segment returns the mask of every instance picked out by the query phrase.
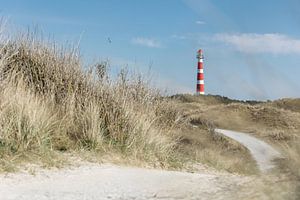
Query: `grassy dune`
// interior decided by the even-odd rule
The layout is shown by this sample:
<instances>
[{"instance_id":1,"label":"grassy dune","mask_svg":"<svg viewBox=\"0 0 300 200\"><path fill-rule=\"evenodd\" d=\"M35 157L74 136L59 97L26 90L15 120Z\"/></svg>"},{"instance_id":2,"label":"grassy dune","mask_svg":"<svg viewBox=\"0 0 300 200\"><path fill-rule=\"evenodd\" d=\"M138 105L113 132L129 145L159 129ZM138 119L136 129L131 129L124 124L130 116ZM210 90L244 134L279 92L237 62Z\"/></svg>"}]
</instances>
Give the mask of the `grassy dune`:
<instances>
[{"instance_id":1,"label":"grassy dune","mask_svg":"<svg viewBox=\"0 0 300 200\"><path fill-rule=\"evenodd\" d=\"M177 126L177 113L168 106L157 90L149 88L148 84L140 74L131 74L125 69L120 71L116 80L109 77L107 63L99 63L84 69L81 63L78 49L60 47L56 44L46 42L31 34L26 34L6 41L2 41L3 45L0 50L0 163L1 169L7 169L19 160L26 159L33 157L40 161L47 160L56 160L51 157L58 152L91 151L104 154L108 152L123 156L124 159L141 160L156 166L167 166L172 157L176 139L172 135L172 130Z\"/></svg>"},{"instance_id":2,"label":"grassy dune","mask_svg":"<svg viewBox=\"0 0 300 200\"><path fill-rule=\"evenodd\" d=\"M206 96L196 97L192 95L177 95L170 98L178 104L179 110L192 119L192 123L197 123L197 119L208 122L220 128L229 129L250 133L270 142L282 143L291 141L299 136L300 124L300 114L298 110L298 106L300 99L284 99L280 100L263 102L253 101L245 101L231 100L225 97L215 96L210 95Z\"/></svg>"},{"instance_id":3,"label":"grassy dune","mask_svg":"<svg viewBox=\"0 0 300 200\"><path fill-rule=\"evenodd\" d=\"M273 101L262 102L254 101L245 101L231 100L225 97L209 95L196 97L192 95L175 95L170 98L177 106L178 110L187 118L189 119L190 123L201 127L206 126L215 127L240 131L248 133L267 142L275 147L282 153L285 158L277 161L279 168L272 173L276 180L268 178L261 183L256 183L251 187L259 187L258 189L270 195L270 199L298 199L300 195L300 115L299 111L300 99L284 99ZM238 145L234 155L232 151L226 152L239 159L235 165L231 156L224 158L226 154L223 147L223 157L217 157L220 162L227 160L228 164L221 167L231 171L242 173L249 173L254 172L251 158L247 157L246 151ZM208 149L213 152L216 156L220 149L212 149L209 147L217 141L211 140L201 147L202 149ZM235 144L230 141L220 143L223 145L227 143L229 148L233 148ZM194 141L204 139L202 137L191 139ZM213 157L210 157L209 162L214 161ZM228 167L234 164L232 168Z\"/></svg>"}]
</instances>

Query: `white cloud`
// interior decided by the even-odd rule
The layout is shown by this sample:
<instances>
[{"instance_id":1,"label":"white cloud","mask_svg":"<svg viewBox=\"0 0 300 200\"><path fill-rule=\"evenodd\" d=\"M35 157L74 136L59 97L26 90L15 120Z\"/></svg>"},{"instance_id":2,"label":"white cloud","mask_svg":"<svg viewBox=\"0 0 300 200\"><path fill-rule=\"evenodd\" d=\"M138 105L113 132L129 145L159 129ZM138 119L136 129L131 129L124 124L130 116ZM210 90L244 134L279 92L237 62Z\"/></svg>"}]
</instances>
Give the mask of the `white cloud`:
<instances>
[{"instance_id":1,"label":"white cloud","mask_svg":"<svg viewBox=\"0 0 300 200\"><path fill-rule=\"evenodd\" d=\"M277 54L282 53L286 54L293 53L300 54L300 39L295 39L282 34L271 33L267 34L258 34L254 33L242 34L229 34L223 33L225 34L215 34L214 39L218 40L233 46L233 47L242 52L251 53L270 53Z\"/></svg>"},{"instance_id":2,"label":"white cloud","mask_svg":"<svg viewBox=\"0 0 300 200\"><path fill-rule=\"evenodd\" d=\"M154 39L150 38L137 37L139 38L134 38L130 41L134 44L135 44L148 47L153 48L161 48L162 46L160 42Z\"/></svg>"},{"instance_id":3,"label":"white cloud","mask_svg":"<svg viewBox=\"0 0 300 200\"><path fill-rule=\"evenodd\" d=\"M206 24L206 22L199 20L195 22L197 23L195 24L202 25Z\"/></svg>"}]
</instances>

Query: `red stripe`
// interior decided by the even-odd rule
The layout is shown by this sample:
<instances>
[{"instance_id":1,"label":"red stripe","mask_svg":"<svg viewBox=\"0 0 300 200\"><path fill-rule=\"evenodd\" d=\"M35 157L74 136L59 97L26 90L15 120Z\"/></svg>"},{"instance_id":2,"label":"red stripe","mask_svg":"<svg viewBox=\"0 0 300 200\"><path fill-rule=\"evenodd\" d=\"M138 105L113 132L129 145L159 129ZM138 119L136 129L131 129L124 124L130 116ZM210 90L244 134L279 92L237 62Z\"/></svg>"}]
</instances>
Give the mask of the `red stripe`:
<instances>
[{"instance_id":1,"label":"red stripe","mask_svg":"<svg viewBox=\"0 0 300 200\"><path fill-rule=\"evenodd\" d=\"M205 74L201 73L199 75L199 80L204 80L204 75Z\"/></svg>"},{"instance_id":2,"label":"red stripe","mask_svg":"<svg viewBox=\"0 0 300 200\"><path fill-rule=\"evenodd\" d=\"M199 62L198 63L198 69L203 69L203 63Z\"/></svg>"},{"instance_id":3,"label":"red stripe","mask_svg":"<svg viewBox=\"0 0 300 200\"><path fill-rule=\"evenodd\" d=\"M199 87L201 88L199 88L200 92L204 92L204 84L200 84L200 86Z\"/></svg>"},{"instance_id":4,"label":"red stripe","mask_svg":"<svg viewBox=\"0 0 300 200\"><path fill-rule=\"evenodd\" d=\"M197 84L197 89L196 87L197 92L204 92L204 84Z\"/></svg>"},{"instance_id":5,"label":"red stripe","mask_svg":"<svg viewBox=\"0 0 300 200\"><path fill-rule=\"evenodd\" d=\"M204 80L204 74L202 73L198 73L197 76L197 80Z\"/></svg>"},{"instance_id":6,"label":"red stripe","mask_svg":"<svg viewBox=\"0 0 300 200\"><path fill-rule=\"evenodd\" d=\"M198 73L197 76L197 80L204 80L204 74L202 73Z\"/></svg>"}]
</instances>

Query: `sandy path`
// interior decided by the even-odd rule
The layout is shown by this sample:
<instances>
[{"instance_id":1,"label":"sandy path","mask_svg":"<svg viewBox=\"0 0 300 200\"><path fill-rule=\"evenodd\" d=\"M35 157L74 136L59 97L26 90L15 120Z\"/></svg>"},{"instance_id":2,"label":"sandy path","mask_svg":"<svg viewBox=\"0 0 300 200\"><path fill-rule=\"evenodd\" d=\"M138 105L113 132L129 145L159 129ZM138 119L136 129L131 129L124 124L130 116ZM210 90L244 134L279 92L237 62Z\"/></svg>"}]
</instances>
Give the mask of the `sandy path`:
<instances>
[{"instance_id":1,"label":"sandy path","mask_svg":"<svg viewBox=\"0 0 300 200\"><path fill-rule=\"evenodd\" d=\"M89 163L74 169L50 170L42 170L34 176L27 173L19 173L0 176L0 200L7 200L78 200L87 199L91 200L112 199L137 199L141 200L146 199L231 199L237 196L237 191L240 191L240 187L252 180L248 177L226 174L221 174L206 173L202 174L168 171L133 168L108 165L98 165Z\"/></svg>"},{"instance_id":2,"label":"sandy path","mask_svg":"<svg viewBox=\"0 0 300 200\"><path fill-rule=\"evenodd\" d=\"M274 167L274 163L272 161L276 158L280 158L281 154L276 150L272 147L266 143L254 137L244 133L234 131L219 129L215 129L215 132L222 134L239 142L250 150L250 152L256 161L258 165L258 166L262 172L266 172Z\"/></svg>"}]
</instances>

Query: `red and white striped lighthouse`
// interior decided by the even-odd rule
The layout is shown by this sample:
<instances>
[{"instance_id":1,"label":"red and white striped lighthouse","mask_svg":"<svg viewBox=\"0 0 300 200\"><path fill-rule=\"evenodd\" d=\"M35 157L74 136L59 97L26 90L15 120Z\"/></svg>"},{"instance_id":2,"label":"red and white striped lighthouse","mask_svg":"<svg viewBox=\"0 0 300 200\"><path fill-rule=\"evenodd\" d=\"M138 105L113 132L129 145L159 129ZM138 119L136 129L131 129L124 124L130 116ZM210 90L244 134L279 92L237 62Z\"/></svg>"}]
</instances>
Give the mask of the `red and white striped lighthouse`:
<instances>
[{"instance_id":1,"label":"red and white striped lighthouse","mask_svg":"<svg viewBox=\"0 0 300 200\"><path fill-rule=\"evenodd\" d=\"M196 93L197 95L201 94L199 95L203 95L205 94L204 91L204 79L203 62L203 58L204 60L203 53L203 52L200 48L197 53L198 64L197 69L197 82Z\"/></svg>"}]
</instances>

